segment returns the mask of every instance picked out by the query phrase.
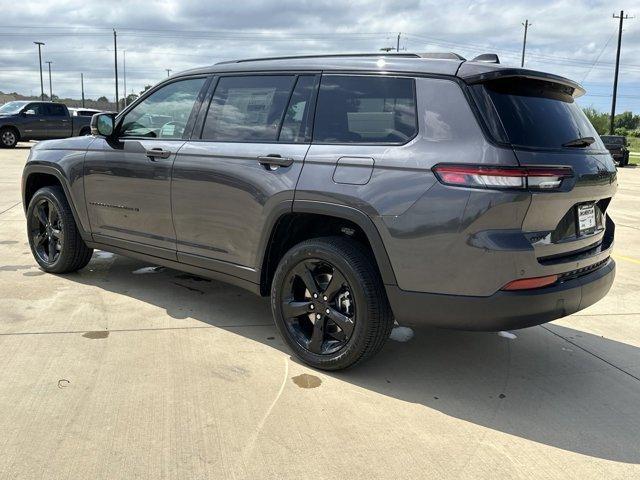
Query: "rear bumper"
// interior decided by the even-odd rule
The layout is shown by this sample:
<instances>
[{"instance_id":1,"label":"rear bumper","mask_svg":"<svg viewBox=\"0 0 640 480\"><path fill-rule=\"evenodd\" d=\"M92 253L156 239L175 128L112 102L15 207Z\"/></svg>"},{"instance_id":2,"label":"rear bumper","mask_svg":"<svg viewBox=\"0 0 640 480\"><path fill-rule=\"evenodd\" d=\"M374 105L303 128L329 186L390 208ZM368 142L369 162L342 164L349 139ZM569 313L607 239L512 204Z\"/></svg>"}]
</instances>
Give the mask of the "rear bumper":
<instances>
[{"instance_id":1,"label":"rear bumper","mask_svg":"<svg viewBox=\"0 0 640 480\"><path fill-rule=\"evenodd\" d=\"M612 285L615 275L615 262L610 258L605 265L589 274L548 287L534 290L506 292L500 291L489 297L446 295L404 291L395 286L387 286L387 293L396 319L401 323L412 325L426 325L444 328L483 331L497 331L524 328L548 322L574 313L591 305L604 297Z\"/></svg>"}]
</instances>

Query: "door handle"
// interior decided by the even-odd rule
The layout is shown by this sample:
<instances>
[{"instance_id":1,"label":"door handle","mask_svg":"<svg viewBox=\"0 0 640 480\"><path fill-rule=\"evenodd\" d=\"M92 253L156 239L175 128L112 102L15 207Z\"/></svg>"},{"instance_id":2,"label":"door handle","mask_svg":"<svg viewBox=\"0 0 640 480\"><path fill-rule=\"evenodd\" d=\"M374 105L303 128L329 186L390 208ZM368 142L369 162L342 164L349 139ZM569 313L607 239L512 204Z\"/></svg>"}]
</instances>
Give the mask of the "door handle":
<instances>
[{"instance_id":1,"label":"door handle","mask_svg":"<svg viewBox=\"0 0 640 480\"><path fill-rule=\"evenodd\" d=\"M146 156L153 161L155 161L155 158L161 158L165 159L170 157L172 153L171 151L160 149L162 148L153 148L149 150L146 150Z\"/></svg>"},{"instance_id":2,"label":"door handle","mask_svg":"<svg viewBox=\"0 0 640 480\"><path fill-rule=\"evenodd\" d=\"M288 167L292 165L294 161L292 158L286 157L282 157L281 155L273 154L263 156L258 156L258 162L262 165L266 167L277 167L281 166L284 167Z\"/></svg>"}]
</instances>

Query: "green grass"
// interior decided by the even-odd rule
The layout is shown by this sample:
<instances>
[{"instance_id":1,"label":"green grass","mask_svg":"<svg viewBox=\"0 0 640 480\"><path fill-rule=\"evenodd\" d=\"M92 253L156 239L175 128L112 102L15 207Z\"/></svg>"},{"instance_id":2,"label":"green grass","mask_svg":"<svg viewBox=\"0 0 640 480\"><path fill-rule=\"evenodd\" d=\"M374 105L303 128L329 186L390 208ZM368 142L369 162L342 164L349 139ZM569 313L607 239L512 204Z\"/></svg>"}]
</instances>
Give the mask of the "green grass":
<instances>
[{"instance_id":1,"label":"green grass","mask_svg":"<svg viewBox=\"0 0 640 480\"><path fill-rule=\"evenodd\" d=\"M627 138L629 145L629 150L632 152L640 154L640 137L627 137Z\"/></svg>"}]
</instances>

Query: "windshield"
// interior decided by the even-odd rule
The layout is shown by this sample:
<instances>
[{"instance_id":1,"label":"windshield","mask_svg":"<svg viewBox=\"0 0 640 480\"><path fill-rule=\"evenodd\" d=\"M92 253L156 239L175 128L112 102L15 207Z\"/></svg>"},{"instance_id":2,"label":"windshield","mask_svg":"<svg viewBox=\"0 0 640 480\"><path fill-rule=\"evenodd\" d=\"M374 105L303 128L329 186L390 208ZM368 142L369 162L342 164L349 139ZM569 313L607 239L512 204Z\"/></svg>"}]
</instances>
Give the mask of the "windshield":
<instances>
[{"instance_id":1,"label":"windshield","mask_svg":"<svg viewBox=\"0 0 640 480\"><path fill-rule=\"evenodd\" d=\"M5 104L0 107L0 113L3 114L10 114L17 113L29 102L19 101L13 101Z\"/></svg>"},{"instance_id":2,"label":"windshield","mask_svg":"<svg viewBox=\"0 0 640 480\"><path fill-rule=\"evenodd\" d=\"M498 139L505 140L512 145L531 148L560 149L564 145L581 138L588 137L596 138L596 142L584 148L591 150L604 150L604 146L595 130L572 96L573 88L545 81L522 78L507 78L493 81L478 85L474 85L472 89L480 107L486 117L490 117L487 122L492 130L497 131L501 126L504 131L502 135L498 134Z\"/></svg>"}]
</instances>

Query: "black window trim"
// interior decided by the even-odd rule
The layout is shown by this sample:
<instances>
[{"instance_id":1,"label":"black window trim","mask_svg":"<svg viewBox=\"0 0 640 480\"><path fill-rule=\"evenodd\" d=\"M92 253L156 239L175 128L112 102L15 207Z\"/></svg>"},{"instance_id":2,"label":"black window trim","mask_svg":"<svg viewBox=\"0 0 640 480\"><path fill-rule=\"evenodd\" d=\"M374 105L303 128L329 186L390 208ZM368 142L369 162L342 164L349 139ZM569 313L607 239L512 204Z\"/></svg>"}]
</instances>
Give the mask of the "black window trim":
<instances>
[{"instance_id":1,"label":"black window trim","mask_svg":"<svg viewBox=\"0 0 640 480\"><path fill-rule=\"evenodd\" d=\"M318 91L322 72L316 70L312 71L286 70L280 70L276 71L256 71L226 72L214 75L205 99L202 104L194 128L193 134L189 140L191 142L253 144L307 145L311 144ZM258 140L250 141L216 140L202 138L205 123L209 112L210 106L218 86L220 79L226 77L239 77L242 76L293 76L294 80L283 115L285 115L299 78L301 76L311 76L315 77L313 96L310 103L313 109L307 119L307 127L309 131L309 138L305 137L305 141L301 142L284 142L279 140L284 117L282 117L276 140Z\"/></svg>"},{"instance_id":2,"label":"black window trim","mask_svg":"<svg viewBox=\"0 0 640 480\"><path fill-rule=\"evenodd\" d=\"M116 138L120 142L131 140L158 141L183 141L188 140L192 132L196 117L195 117L200 107L200 103L208 91L213 76L210 74L198 74L196 75L187 75L170 79L160 83L151 88L123 110L116 116L116 126L114 130L117 132ZM163 88L174 83L189 80L198 79L203 78L205 80L197 96L187 121L185 129L181 138L159 138L140 136L134 136L120 137L120 130L124 119L128 113L153 94Z\"/></svg>"},{"instance_id":3,"label":"black window trim","mask_svg":"<svg viewBox=\"0 0 640 480\"><path fill-rule=\"evenodd\" d=\"M317 104L314 113L314 123L313 121L314 130L311 143L313 145L333 145L348 146L352 145L371 146L403 146L408 144L416 139L420 132L420 121L418 113L418 104L419 100L417 96L416 80L416 76L412 75L396 74L358 72L358 73L334 71L328 71L322 73L321 77L328 76L347 76L352 77L359 76L389 78L405 78L411 80L414 101L415 117L415 131L413 136L404 142L321 142L315 140L315 127L316 121L315 117L317 110ZM316 93L316 99L319 98L319 87ZM321 78L319 83L321 85Z\"/></svg>"}]
</instances>

